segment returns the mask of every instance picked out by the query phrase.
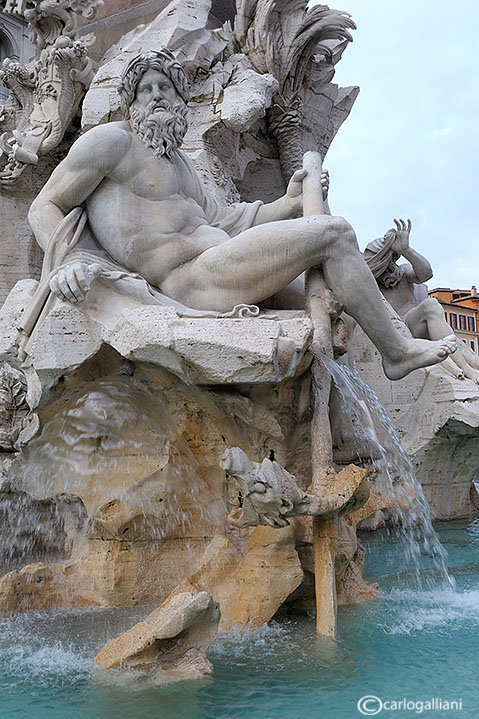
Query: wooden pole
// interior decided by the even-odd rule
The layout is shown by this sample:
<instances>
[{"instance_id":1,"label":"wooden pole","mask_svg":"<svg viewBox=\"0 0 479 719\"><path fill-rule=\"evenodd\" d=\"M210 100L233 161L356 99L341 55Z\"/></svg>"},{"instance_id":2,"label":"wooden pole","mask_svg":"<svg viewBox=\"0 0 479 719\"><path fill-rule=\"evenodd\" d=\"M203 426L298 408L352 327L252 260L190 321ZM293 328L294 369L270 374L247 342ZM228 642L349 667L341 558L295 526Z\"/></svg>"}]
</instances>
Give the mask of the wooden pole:
<instances>
[{"instance_id":1,"label":"wooden pole","mask_svg":"<svg viewBox=\"0 0 479 719\"><path fill-rule=\"evenodd\" d=\"M326 636L334 637L336 632L337 608L334 562L335 558L336 530L336 515L329 515L324 517L314 517L312 525L314 553L316 607L316 632ZM329 417L329 399L331 384L331 378L324 366L315 358L312 365L312 381L314 405L311 426L311 452L312 482L309 492L318 495L325 492L335 475L332 453L332 441ZM320 353L332 358L333 354L331 324L330 301L322 273L319 268L312 268L306 274L306 294L307 306L313 323L314 329L311 351L315 354ZM324 214L321 180L322 164L321 156L316 152L306 152L303 165L308 172L303 181L303 215Z\"/></svg>"}]
</instances>

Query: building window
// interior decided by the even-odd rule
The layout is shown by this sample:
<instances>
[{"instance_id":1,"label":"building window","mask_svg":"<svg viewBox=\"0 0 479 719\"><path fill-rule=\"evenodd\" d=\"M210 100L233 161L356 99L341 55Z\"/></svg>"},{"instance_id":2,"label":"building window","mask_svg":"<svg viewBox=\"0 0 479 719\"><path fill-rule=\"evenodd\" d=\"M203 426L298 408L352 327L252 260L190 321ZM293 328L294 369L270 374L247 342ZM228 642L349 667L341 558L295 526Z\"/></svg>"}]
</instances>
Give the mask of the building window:
<instances>
[{"instance_id":1,"label":"building window","mask_svg":"<svg viewBox=\"0 0 479 719\"><path fill-rule=\"evenodd\" d=\"M476 352L475 351L475 342L471 340L470 343L472 351Z\"/></svg>"},{"instance_id":2,"label":"building window","mask_svg":"<svg viewBox=\"0 0 479 719\"><path fill-rule=\"evenodd\" d=\"M472 316L468 316L467 320L468 324L468 330L471 332L475 332L475 318Z\"/></svg>"},{"instance_id":3,"label":"building window","mask_svg":"<svg viewBox=\"0 0 479 719\"><path fill-rule=\"evenodd\" d=\"M466 330L466 316L464 315L459 315L459 326L460 330Z\"/></svg>"},{"instance_id":4,"label":"building window","mask_svg":"<svg viewBox=\"0 0 479 719\"><path fill-rule=\"evenodd\" d=\"M450 315L450 325L453 329L457 329L457 314L451 312Z\"/></svg>"}]
</instances>

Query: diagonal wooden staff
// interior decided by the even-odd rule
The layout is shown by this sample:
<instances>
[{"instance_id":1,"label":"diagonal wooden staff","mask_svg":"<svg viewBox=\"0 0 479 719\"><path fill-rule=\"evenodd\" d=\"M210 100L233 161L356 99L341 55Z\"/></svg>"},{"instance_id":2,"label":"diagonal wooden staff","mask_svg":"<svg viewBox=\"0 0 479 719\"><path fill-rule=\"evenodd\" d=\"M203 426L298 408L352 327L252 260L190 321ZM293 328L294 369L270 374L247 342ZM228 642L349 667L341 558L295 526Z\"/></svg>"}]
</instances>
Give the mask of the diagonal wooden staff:
<instances>
[{"instance_id":1,"label":"diagonal wooden staff","mask_svg":"<svg viewBox=\"0 0 479 719\"><path fill-rule=\"evenodd\" d=\"M329 398L331 386L331 377L318 358L321 353L333 359L332 329L331 322L332 313L332 298L319 268L312 268L306 274L306 304L313 323L314 330L312 343L310 349L314 356L312 367L313 413L311 424L311 454L312 482L309 490L312 494L323 495L329 491L336 475L333 464L331 431L329 417ZM334 561L335 557L336 531L337 514L325 515L312 518L315 576L316 611L316 630L319 634L334 637L336 632L337 609ZM323 198L321 184L322 162L320 154L316 152L308 152L304 155L303 166L308 172L303 181L303 215L324 214Z\"/></svg>"}]
</instances>

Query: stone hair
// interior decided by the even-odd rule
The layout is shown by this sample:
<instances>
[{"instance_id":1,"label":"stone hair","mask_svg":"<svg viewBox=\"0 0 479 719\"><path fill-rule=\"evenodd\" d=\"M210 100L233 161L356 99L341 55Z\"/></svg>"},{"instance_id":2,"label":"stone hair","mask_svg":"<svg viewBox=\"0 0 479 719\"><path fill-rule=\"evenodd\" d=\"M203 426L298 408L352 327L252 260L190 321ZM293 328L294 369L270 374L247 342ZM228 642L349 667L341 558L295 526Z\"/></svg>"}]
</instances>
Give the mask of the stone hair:
<instances>
[{"instance_id":1,"label":"stone hair","mask_svg":"<svg viewBox=\"0 0 479 719\"><path fill-rule=\"evenodd\" d=\"M134 100L139 82L144 73L151 69L165 74L173 84L177 92L186 104L189 102L190 96L188 82L186 75L181 65L167 48L163 48L159 51L152 51L138 55L131 60L123 71L121 83L118 88L121 100L121 106L124 119L129 119L130 115L130 107Z\"/></svg>"}]
</instances>

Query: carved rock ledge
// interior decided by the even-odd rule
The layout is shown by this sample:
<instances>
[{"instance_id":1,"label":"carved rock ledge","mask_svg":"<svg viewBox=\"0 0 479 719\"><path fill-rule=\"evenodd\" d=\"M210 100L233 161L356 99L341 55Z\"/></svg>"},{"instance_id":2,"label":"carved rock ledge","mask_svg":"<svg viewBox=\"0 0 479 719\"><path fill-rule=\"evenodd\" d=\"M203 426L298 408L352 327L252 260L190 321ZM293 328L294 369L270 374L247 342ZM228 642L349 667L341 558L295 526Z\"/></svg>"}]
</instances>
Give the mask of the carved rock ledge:
<instances>
[{"instance_id":1,"label":"carved rock ledge","mask_svg":"<svg viewBox=\"0 0 479 719\"><path fill-rule=\"evenodd\" d=\"M64 374L72 371L98 352L102 345L109 345L126 359L165 367L189 384L217 384L279 382L297 373L311 340L313 324L304 312L281 311L267 317L235 319L181 318L172 308L157 306L135 306L106 315L93 311L86 314L87 307L80 309L69 304L58 301L35 334L29 350L33 366L43 386L47 386ZM18 341L17 325L35 284L32 280L23 280L15 285L0 313L0 360L15 361Z\"/></svg>"},{"instance_id":2,"label":"carved rock ledge","mask_svg":"<svg viewBox=\"0 0 479 719\"><path fill-rule=\"evenodd\" d=\"M155 678L160 682L199 678L212 672L212 665L206 657L206 651L216 638L220 613L218 606L207 592L202 591L197 593L185 592L171 596L157 609L152 612L144 621L139 623L104 647L95 658L95 662L106 669L119 668L128 668L155 673Z\"/></svg>"}]
</instances>

